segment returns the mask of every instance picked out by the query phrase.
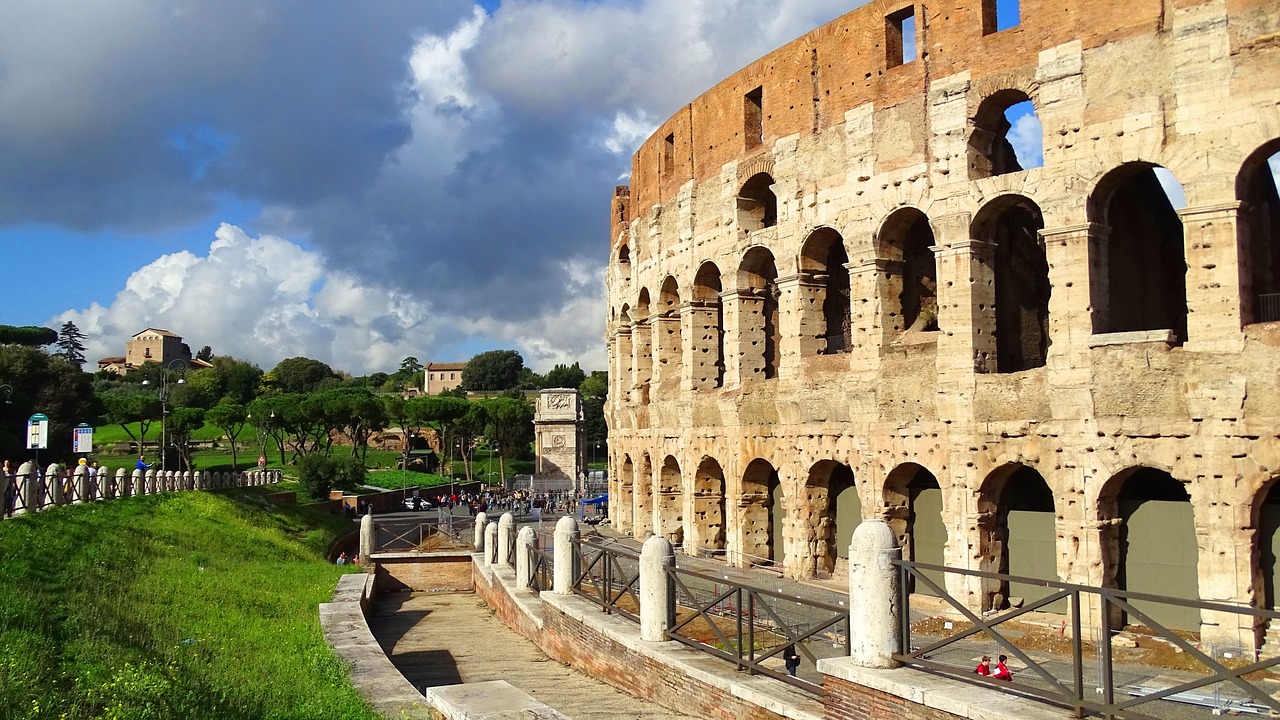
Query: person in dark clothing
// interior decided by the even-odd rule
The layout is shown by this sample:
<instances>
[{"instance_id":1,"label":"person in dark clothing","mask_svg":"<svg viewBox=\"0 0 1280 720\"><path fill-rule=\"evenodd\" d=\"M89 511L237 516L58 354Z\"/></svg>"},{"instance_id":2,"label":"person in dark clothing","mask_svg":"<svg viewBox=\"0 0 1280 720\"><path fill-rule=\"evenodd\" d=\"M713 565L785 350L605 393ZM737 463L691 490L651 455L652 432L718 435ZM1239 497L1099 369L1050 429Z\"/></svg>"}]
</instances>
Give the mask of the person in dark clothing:
<instances>
[{"instance_id":1,"label":"person in dark clothing","mask_svg":"<svg viewBox=\"0 0 1280 720\"><path fill-rule=\"evenodd\" d=\"M796 677L801 660L794 644L790 644L783 652L784 662L787 671L792 677Z\"/></svg>"}]
</instances>

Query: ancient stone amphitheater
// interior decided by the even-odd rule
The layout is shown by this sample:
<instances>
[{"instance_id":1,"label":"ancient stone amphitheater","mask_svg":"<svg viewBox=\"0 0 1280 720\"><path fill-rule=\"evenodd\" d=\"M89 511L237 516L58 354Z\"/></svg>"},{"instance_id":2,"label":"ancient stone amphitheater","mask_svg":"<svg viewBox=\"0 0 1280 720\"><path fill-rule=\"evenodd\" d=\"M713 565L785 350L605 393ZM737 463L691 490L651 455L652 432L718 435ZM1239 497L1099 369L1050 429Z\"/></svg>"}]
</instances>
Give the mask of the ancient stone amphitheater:
<instances>
[{"instance_id":1,"label":"ancient stone amphitheater","mask_svg":"<svg viewBox=\"0 0 1280 720\"><path fill-rule=\"evenodd\" d=\"M862 518L886 518L916 561L1171 595L1276 608L1276 560L1280 545L1280 204L1270 163L1280 151L1280 3L1255 0L1024 0L1010 28L997 23L997 0L869 3L742 68L673 115L635 152L631 182L613 196L609 301L611 514L625 532L663 534L685 549L738 564L773 565L790 577L839 577L852 530ZM1194 609L1165 608L1162 621L1242 645L1267 641L1266 623L1234 623ZM1045 590L947 575L947 589L976 609L1002 608ZM1029 101L1040 124L1043 160L1017 157L1009 110Z\"/></svg>"}]
</instances>

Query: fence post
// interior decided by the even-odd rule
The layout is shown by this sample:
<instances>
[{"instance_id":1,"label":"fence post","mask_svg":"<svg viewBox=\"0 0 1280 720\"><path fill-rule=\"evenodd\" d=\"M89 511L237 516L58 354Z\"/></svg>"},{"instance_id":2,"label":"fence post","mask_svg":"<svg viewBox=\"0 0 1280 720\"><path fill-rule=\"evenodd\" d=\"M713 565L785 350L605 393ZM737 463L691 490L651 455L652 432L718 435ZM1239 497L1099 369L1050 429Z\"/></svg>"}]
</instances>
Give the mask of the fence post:
<instances>
[{"instance_id":1,"label":"fence post","mask_svg":"<svg viewBox=\"0 0 1280 720\"><path fill-rule=\"evenodd\" d=\"M63 489L63 479L61 476L61 469L59 465L55 463L49 465L46 471L45 476L46 490L50 505L58 506L64 504L66 499Z\"/></svg>"},{"instance_id":2,"label":"fence post","mask_svg":"<svg viewBox=\"0 0 1280 720\"><path fill-rule=\"evenodd\" d=\"M554 532L553 549L554 554L553 567L553 593L559 595L571 595L579 573L577 544L580 537L579 526L572 516L565 516L558 521Z\"/></svg>"},{"instance_id":3,"label":"fence post","mask_svg":"<svg viewBox=\"0 0 1280 720\"><path fill-rule=\"evenodd\" d=\"M75 504L81 504L93 499L90 493L88 478L88 467L85 465L77 465L74 471L73 483L75 490L75 496L71 503Z\"/></svg>"},{"instance_id":4,"label":"fence post","mask_svg":"<svg viewBox=\"0 0 1280 720\"><path fill-rule=\"evenodd\" d=\"M374 548L374 522L372 514L367 514L362 517L360 522L359 545L359 555L361 559L361 565L368 572L372 572L373 564L371 558Z\"/></svg>"},{"instance_id":5,"label":"fence post","mask_svg":"<svg viewBox=\"0 0 1280 720\"><path fill-rule=\"evenodd\" d=\"M514 532L514 517L511 512L506 512L500 518L498 524L497 563L500 565L506 565L510 564L510 552L512 536Z\"/></svg>"},{"instance_id":6,"label":"fence post","mask_svg":"<svg viewBox=\"0 0 1280 720\"><path fill-rule=\"evenodd\" d=\"M498 523L494 522L487 522L485 529L485 545L484 550L485 564L491 566L497 564L498 550Z\"/></svg>"},{"instance_id":7,"label":"fence post","mask_svg":"<svg viewBox=\"0 0 1280 720\"><path fill-rule=\"evenodd\" d=\"M37 506L37 471L34 462L26 461L20 467L15 482L19 483L16 489L15 497L21 497L21 508L14 507L13 515L21 515L35 510Z\"/></svg>"},{"instance_id":8,"label":"fence post","mask_svg":"<svg viewBox=\"0 0 1280 720\"><path fill-rule=\"evenodd\" d=\"M875 668L894 668L901 664L891 656L900 652L901 616L898 569L892 562L901 559L901 551L895 534L888 524L880 520L865 520L854 530L849 550L849 586L850 590L849 635L850 656L856 666Z\"/></svg>"},{"instance_id":9,"label":"fence post","mask_svg":"<svg viewBox=\"0 0 1280 720\"><path fill-rule=\"evenodd\" d=\"M128 476L125 468L118 468L114 477L114 482L110 489L112 496L112 500L116 497L122 497L127 496L127 490Z\"/></svg>"},{"instance_id":10,"label":"fence post","mask_svg":"<svg viewBox=\"0 0 1280 720\"><path fill-rule=\"evenodd\" d=\"M665 537L655 535L646 540L642 547L639 563L640 636L642 641L657 642L667 641L666 632L674 626L675 610L675 598L674 587L667 569L675 565L674 548Z\"/></svg>"},{"instance_id":11,"label":"fence post","mask_svg":"<svg viewBox=\"0 0 1280 720\"><path fill-rule=\"evenodd\" d=\"M529 556L530 550L533 546L535 534L533 528L525 525L518 533L516 539L516 590L522 590L527 589L530 581L530 560Z\"/></svg>"},{"instance_id":12,"label":"fence post","mask_svg":"<svg viewBox=\"0 0 1280 720\"><path fill-rule=\"evenodd\" d=\"M484 537L485 525L487 522L487 513L482 511L475 514L475 519L473 545L476 552L482 552L484 549Z\"/></svg>"}]
</instances>

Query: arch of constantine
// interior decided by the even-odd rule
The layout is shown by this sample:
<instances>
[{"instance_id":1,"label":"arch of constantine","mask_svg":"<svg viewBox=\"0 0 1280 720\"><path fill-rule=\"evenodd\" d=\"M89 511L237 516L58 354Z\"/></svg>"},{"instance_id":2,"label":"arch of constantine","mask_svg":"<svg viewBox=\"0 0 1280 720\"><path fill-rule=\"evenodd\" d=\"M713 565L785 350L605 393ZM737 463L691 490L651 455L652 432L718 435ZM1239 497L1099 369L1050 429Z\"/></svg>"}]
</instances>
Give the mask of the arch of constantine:
<instances>
[{"instance_id":1,"label":"arch of constantine","mask_svg":"<svg viewBox=\"0 0 1280 720\"><path fill-rule=\"evenodd\" d=\"M852 530L862 518L886 518L916 561L1274 609L1280 536L1280 210L1274 175L1280 146L1280 2L1257 0L1022 1L1016 24L999 27L995 0L883 1L860 8L760 58L683 107L635 152L631 185L614 191L608 290L610 486L614 524L638 537L656 532L694 552L740 564L775 564L790 578L841 574ZM947 576L948 591L978 609L996 609L1034 595L1037 589ZM1223 627L1211 613L1166 608L1165 622L1243 644L1271 642L1267 627ZM1020 157L1015 144L1027 125L1005 112L1020 104L1038 119L1043 159Z\"/></svg>"}]
</instances>

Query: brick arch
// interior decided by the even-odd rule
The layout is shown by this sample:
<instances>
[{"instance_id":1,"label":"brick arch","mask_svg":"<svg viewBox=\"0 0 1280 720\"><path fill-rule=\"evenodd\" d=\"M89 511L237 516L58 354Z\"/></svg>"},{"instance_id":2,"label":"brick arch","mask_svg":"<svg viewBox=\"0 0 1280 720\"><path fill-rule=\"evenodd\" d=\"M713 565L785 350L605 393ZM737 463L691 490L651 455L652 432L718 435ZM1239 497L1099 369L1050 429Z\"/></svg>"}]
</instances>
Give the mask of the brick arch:
<instances>
[{"instance_id":1,"label":"brick arch","mask_svg":"<svg viewBox=\"0 0 1280 720\"><path fill-rule=\"evenodd\" d=\"M906 462L895 467L886 475L881 490L885 520L899 538L904 558L932 564L944 564L949 531L943 520L946 513L946 499L942 483L934 473L918 463ZM944 581L942 575L931 571L928 575L941 586ZM925 585L912 582L915 589L926 593Z\"/></svg>"},{"instance_id":2,"label":"brick arch","mask_svg":"<svg viewBox=\"0 0 1280 720\"><path fill-rule=\"evenodd\" d=\"M754 158L749 162L739 165L737 172L737 184L740 187L753 177L762 173L774 177L774 162L773 157L763 156Z\"/></svg>"}]
</instances>

